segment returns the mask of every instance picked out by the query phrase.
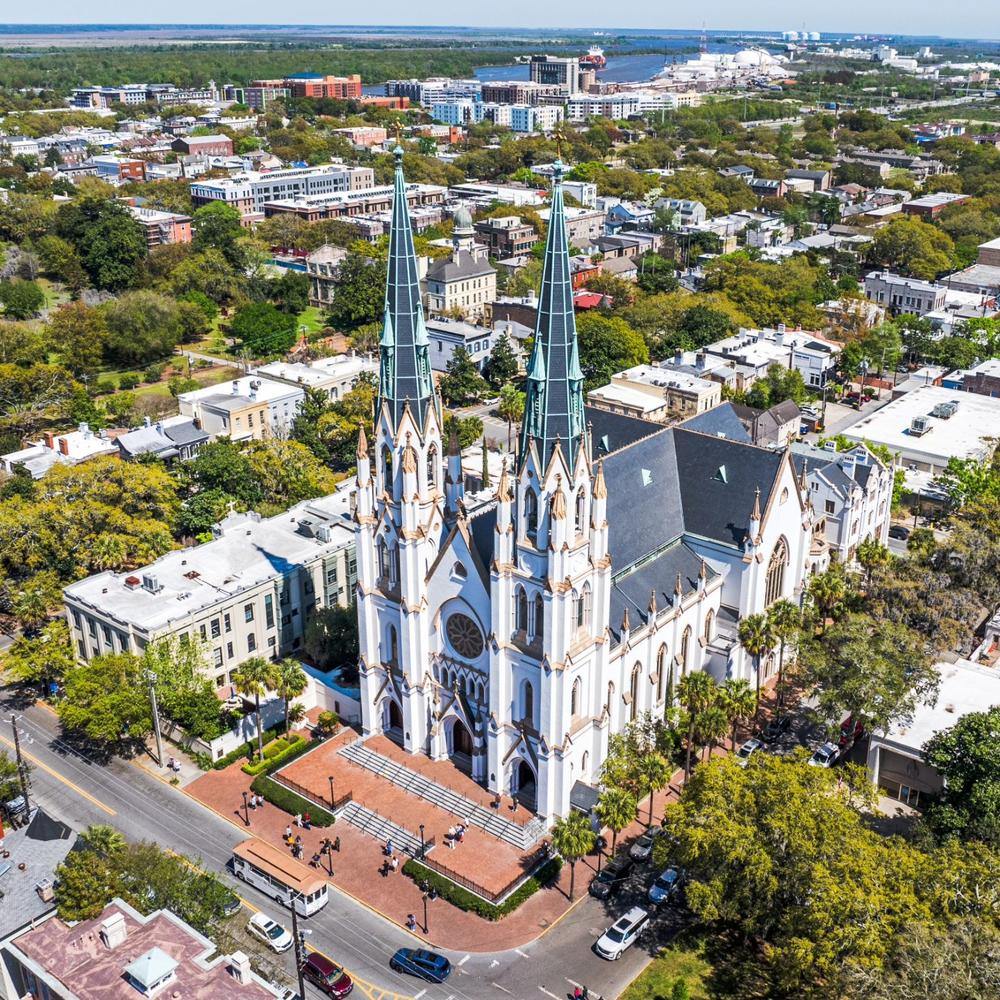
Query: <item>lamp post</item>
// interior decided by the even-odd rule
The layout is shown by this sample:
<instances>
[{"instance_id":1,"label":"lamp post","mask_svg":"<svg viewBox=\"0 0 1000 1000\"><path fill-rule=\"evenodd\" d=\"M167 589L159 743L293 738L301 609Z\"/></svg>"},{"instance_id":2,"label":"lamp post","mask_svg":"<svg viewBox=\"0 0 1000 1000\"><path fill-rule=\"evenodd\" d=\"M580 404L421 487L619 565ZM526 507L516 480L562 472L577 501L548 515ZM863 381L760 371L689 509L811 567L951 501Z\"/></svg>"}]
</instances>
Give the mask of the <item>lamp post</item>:
<instances>
[{"instance_id":1,"label":"lamp post","mask_svg":"<svg viewBox=\"0 0 1000 1000\"><path fill-rule=\"evenodd\" d=\"M305 995L303 971L303 961L301 953L301 941L298 928L296 902L301 893L294 891L290 894L294 951L299 997L304 999Z\"/></svg>"},{"instance_id":2,"label":"lamp post","mask_svg":"<svg viewBox=\"0 0 1000 1000\"><path fill-rule=\"evenodd\" d=\"M330 803L332 809L334 806L334 776L329 774L328 778L330 791Z\"/></svg>"},{"instance_id":3,"label":"lamp post","mask_svg":"<svg viewBox=\"0 0 1000 1000\"><path fill-rule=\"evenodd\" d=\"M425 834L424 836L425 827L423 823L419 824L419 829L421 840L421 850L420 857L422 861L425 856Z\"/></svg>"},{"instance_id":4,"label":"lamp post","mask_svg":"<svg viewBox=\"0 0 1000 1000\"><path fill-rule=\"evenodd\" d=\"M250 824L248 810L248 793L245 791L242 792L243 804L245 826L249 827Z\"/></svg>"},{"instance_id":5,"label":"lamp post","mask_svg":"<svg viewBox=\"0 0 1000 1000\"><path fill-rule=\"evenodd\" d=\"M325 853L327 858L328 872L329 877L333 877L332 859L333 845L329 838L325 838L323 846L323 853Z\"/></svg>"},{"instance_id":6,"label":"lamp post","mask_svg":"<svg viewBox=\"0 0 1000 1000\"><path fill-rule=\"evenodd\" d=\"M425 936L429 933L428 918L428 894L426 891L422 894L423 908L423 923Z\"/></svg>"},{"instance_id":7,"label":"lamp post","mask_svg":"<svg viewBox=\"0 0 1000 1000\"><path fill-rule=\"evenodd\" d=\"M29 822L31 818L27 776L26 768L23 760L20 743L20 735L17 724L20 718L12 715L10 720L12 727L17 769L25 810L25 823Z\"/></svg>"},{"instance_id":8,"label":"lamp post","mask_svg":"<svg viewBox=\"0 0 1000 1000\"><path fill-rule=\"evenodd\" d=\"M152 670L146 670L146 677L149 687L149 695L156 746L156 757L158 766L163 768L163 758L162 741L156 696L155 687L157 676Z\"/></svg>"}]
</instances>

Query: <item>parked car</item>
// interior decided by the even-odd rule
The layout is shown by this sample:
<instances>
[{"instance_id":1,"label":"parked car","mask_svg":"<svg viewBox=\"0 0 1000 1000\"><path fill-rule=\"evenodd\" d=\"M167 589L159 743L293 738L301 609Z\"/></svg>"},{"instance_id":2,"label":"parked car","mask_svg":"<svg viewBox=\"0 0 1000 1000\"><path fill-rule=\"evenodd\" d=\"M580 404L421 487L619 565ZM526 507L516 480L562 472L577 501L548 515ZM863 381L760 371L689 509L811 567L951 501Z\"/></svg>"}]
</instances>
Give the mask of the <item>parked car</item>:
<instances>
[{"instance_id":1,"label":"parked car","mask_svg":"<svg viewBox=\"0 0 1000 1000\"><path fill-rule=\"evenodd\" d=\"M683 872L677 868L672 866L665 869L657 878L650 887L648 891L648 897L651 902L657 905L661 905L670 901L679 891L683 881Z\"/></svg>"},{"instance_id":2,"label":"parked car","mask_svg":"<svg viewBox=\"0 0 1000 1000\"><path fill-rule=\"evenodd\" d=\"M590 894L596 898L606 899L618 892L632 874L635 864L628 856L620 855L610 861L592 881L589 888Z\"/></svg>"},{"instance_id":3,"label":"parked car","mask_svg":"<svg viewBox=\"0 0 1000 1000\"><path fill-rule=\"evenodd\" d=\"M247 925L248 931L277 953L283 952L292 947L293 943L292 933L262 912L257 912L252 916Z\"/></svg>"},{"instance_id":4,"label":"parked car","mask_svg":"<svg viewBox=\"0 0 1000 1000\"><path fill-rule=\"evenodd\" d=\"M650 915L641 907L633 907L601 935L595 943L594 949L598 955L609 960L616 960L635 943L647 926Z\"/></svg>"},{"instance_id":5,"label":"parked car","mask_svg":"<svg viewBox=\"0 0 1000 1000\"><path fill-rule=\"evenodd\" d=\"M765 743L772 743L778 740L783 734L789 730L791 722L791 717L787 715L782 715L771 718L765 726L761 734L761 740Z\"/></svg>"},{"instance_id":6,"label":"parked car","mask_svg":"<svg viewBox=\"0 0 1000 1000\"><path fill-rule=\"evenodd\" d=\"M629 856L636 862L643 863L647 861L651 858L652 852L656 839L661 834L661 828L657 826L648 828L631 846L629 850Z\"/></svg>"},{"instance_id":7,"label":"parked car","mask_svg":"<svg viewBox=\"0 0 1000 1000\"><path fill-rule=\"evenodd\" d=\"M284 988L279 995L279 1000L302 1000L299 994L294 990L290 988Z\"/></svg>"},{"instance_id":8,"label":"parked car","mask_svg":"<svg viewBox=\"0 0 1000 1000\"><path fill-rule=\"evenodd\" d=\"M232 892L228 892L223 900L222 905L222 911L224 916L229 917L233 916L239 913L242 907L242 901L239 896Z\"/></svg>"},{"instance_id":9,"label":"parked car","mask_svg":"<svg viewBox=\"0 0 1000 1000\"><path fill-rule=\"evenodd\" d=\"M895 524L890 526L888 533L888 537L905 541L910 537L910 529L903 525Z\"/></svg>"},{"instance_id":10,"label":"parked car","mask_svg":"<svg viewBox=\"0 0 1000 1000\"><path fill-rule=\"evenodd\" d=\"M861 720L855 721L852 716L848 716L841 724L839 741L838 745L841 751L847 751L859 739L863 737L864 733L864 726Z\"/></svg>"},{"instance_id":11,"label":"parked car","mask_svg":"<svg viewBox=\"0 0 1000 1000\"><path fill-rule=\"evenodd\" d=\"M761 740L755 738L751 738L744 743L737 752L736 757L737 766L746 767L754 753L762 749L764 745Z\"/></svg>"},{"instance_id":12,"label":"parked car","mask_svg":"<svg viewBox=\"0 0 1000 1000\"><path fill-rule=\"evenodd\" d=\"M326 996L339 999L349 995L353 989L353 982L343 969L325 956L317 952L312 952L303 963L302 970L304 978L315 985Z\"/></svg>"},{"instance_id":13,"label":"parked car","mask_svg":"<svg viewBox=\"0 0 1000 1000\"><path fill-rule=\"evenodd\" d=\"M836 743L831 742L827 742L815 750L808 761L808 765L826 768L832 767L836 762L840 753L840 749Z\"/></svg>"},{"instance_id":14,"label":"parked car","mask_svg":"<svg viewBox=\"0 0 1000 1000\"><path fill-rule=\"evenodd\" d=\"M452 970L451 964L448 959L441 955L424 949L401 948L395 952L390 961L390 968L397 972L405 972L431 982L442 983L447 979Z\"/></svg>"}]
</instances>

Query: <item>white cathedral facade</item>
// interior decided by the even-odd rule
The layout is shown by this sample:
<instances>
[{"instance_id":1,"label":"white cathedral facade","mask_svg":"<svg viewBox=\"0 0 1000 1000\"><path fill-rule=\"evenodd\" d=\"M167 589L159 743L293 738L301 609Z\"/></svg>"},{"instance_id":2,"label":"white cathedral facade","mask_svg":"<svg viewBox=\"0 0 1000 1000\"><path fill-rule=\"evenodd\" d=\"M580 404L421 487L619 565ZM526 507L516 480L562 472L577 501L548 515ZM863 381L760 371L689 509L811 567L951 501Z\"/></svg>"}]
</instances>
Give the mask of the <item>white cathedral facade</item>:
<instances>
[{"instance_id":1,"label":"white cathedral facade","mask_svg":"<svg viewBox=\"0 0 1000 1000\"><path fill-rule=\"evenodd\" d=\"M788 452L755 447L727 406L671 428L585 407L573 309L559 164L555 176L534 348L528 367L525 416L518 447L493 490L467 494L458 445L443 439L441 408L431 376L416 263L398 150L378 400L373 439L362 433L358 451L357 547L361 693L364 734L384 733L410 752L453 761L491 791L512 794L549 821L568 812L576 789L597 784L610 737L643 712L664 713L683 674L706 669L720 680L733 676L754 680L754 666L735 639L738 620L782 598L797 600L811 560L814 516Z\"/></svg>"}]
</instances>

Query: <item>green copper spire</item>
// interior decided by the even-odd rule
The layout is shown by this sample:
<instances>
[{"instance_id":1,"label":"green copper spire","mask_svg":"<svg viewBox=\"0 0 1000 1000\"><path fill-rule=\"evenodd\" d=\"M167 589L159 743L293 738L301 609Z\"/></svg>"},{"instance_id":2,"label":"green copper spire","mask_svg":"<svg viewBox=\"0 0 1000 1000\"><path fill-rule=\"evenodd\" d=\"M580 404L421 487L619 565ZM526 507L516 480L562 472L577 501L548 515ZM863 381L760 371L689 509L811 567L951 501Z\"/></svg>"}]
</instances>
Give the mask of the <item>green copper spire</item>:
<instances>
[{"instance_id":1,"label":"green copper spire","mask_svg":"<svg viewBox=\"0 0 1000 1000\"><path fill-rule=\"evenodd\" d=\"M543 467L547 464L558 440L571 472L579 445L584 440L583 377L579 362L562 186L563 164L557 160L554 171L551 207L533 349L527 371L526 400L519 449L519 467L527 456L529 440L534 439Z\"/></svg>"},{"instance_id":2,"label":"green copper spire","mask_svg":"<svg viewBox=\"0 0 1000 1000\"><path fill-rule=\"evenodd\" d=\"M380 402L388 405L393 428L397 428L407 400L417 425L421 430L428 403L435 401L428 350L428 338L423 318L418 270L408 209L402 166L403 150L397 146L395 150L395 179L388 259L383 328L380 344L380 373L379 392Z\"/></svg>"}]
</instances>

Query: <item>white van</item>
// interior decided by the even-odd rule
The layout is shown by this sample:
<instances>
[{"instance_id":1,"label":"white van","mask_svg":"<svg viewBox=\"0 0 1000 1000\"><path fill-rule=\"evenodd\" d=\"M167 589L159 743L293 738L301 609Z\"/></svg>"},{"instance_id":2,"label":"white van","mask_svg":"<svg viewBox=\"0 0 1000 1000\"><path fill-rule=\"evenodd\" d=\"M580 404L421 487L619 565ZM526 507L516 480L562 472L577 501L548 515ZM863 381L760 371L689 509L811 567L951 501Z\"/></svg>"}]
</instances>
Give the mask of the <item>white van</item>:
<instances>
[{"instance_id":1,"label":"white van","mask_svg":"<svg viewBox=\"0 0 1000 1000\"><path fill-rule=\"evenodd\" d=\"M642 908L637 906L632 908L609 928L604 933L595 943L594 948L598 955L609 960L617 960L628 948L632 946L646 928L649 920L649 914Z\"/></svg>"}]
</instances>

